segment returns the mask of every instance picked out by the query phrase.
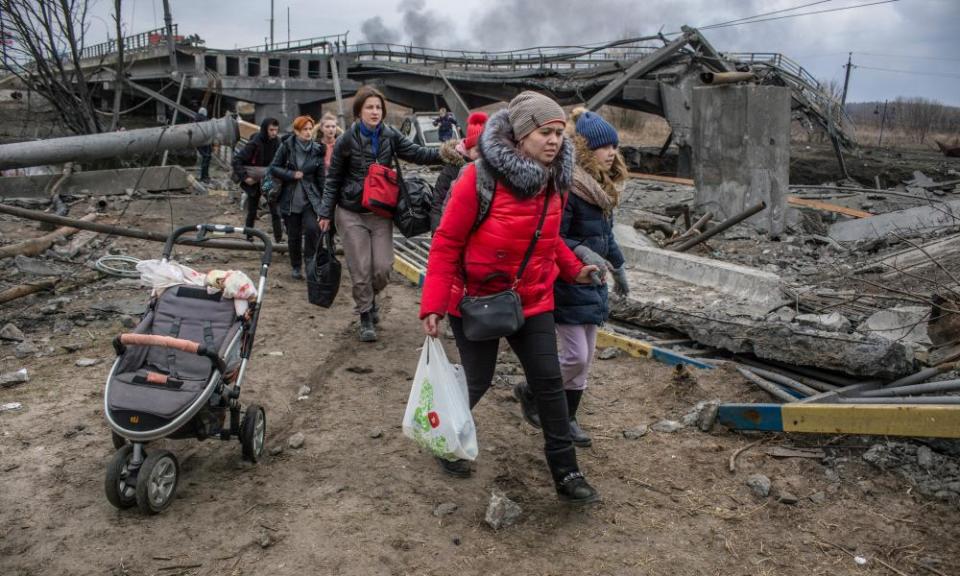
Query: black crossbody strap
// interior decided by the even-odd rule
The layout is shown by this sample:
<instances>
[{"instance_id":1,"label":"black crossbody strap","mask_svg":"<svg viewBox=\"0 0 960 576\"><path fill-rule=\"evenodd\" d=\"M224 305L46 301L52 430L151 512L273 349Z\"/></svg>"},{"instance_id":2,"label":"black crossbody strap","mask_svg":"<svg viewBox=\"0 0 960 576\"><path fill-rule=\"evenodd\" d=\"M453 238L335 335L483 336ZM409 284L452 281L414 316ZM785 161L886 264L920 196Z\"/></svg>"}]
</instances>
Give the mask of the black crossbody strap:
<instances>
[{"instance_id":1,"label":"black crossbody strap","mask_svg":"<svg viewBox=\"0 0 960 576\"><path fill-rule=\"evenodd\" d=\"M403 197L406 202L408 209L410 209L411 205L410 199L404 182L399 158L397 154L397 138L391 139L392 148L391 152L393 155L394 164L397 177L397 183L399 192Z\"/></svg>"},{"instance_id":2,"label":"black crossbody strap","mask_svg":"<svg viewBox=\"0 0 960 576\"><path fill-rule=\"evenodd\" d=\"M518 270L514 286L518 285L529 261L533 254L536 245L541 235L542 228L544 224L551 198L550 189L549 188L544 192L545 198L543 207L537 227Z\"/></svg>"}]
</instances>

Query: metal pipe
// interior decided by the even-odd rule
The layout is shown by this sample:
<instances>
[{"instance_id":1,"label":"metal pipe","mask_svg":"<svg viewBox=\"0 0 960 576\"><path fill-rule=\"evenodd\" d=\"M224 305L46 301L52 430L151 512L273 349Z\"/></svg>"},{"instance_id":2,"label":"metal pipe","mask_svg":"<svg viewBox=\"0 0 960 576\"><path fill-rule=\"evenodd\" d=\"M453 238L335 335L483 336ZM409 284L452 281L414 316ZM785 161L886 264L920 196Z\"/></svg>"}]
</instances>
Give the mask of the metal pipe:
<instances>
[{"instance_id":1,"label":"metal pipe","mask_svg":"<svg viewBox=\"0 0 960 576\"><path fill-rule=\"evenodd\" d=\"M839 397L835 400L840 403L859 404L923 404L946 405L960 404L960 396L922 396L914 397L884 397L874 398L852 397Z\"/></svg>"},{"instance_id":2,"label":"metal pipe","mask_svg":"<svg viewBox=\"0 0 960 576\"><path fill-rule=\"evenodd\" d=\"M708 72L700 73L700 79L704 84L715 85L729 84L754 80L756 76L751 72Z\"/></svg>"},{"instance_id":3,"label":"metal pipe","mask_svg":"<svg viewBox=\"0 0 960 576\"><path fill-rule=\"evenodd\" d=\"M689 240L673 249L674 251L683 252L705 241L756 214L766 208L766 203L763 201L730 218L722 222L716 226Z\"/></svg>"},{"instance_id":4,"label":"metal pipe","mask_svg":"<svg viewBox=\"0 0 960 576\"><path fill-rule=\"evenodd\" d=\"M945 363L937 366L926 368L915 373L889 383L884 387L887 389L921 383L934 376L953 369L957 367L958 363Z\"/></svg>"},{"instance_id":5,"label":"metal pipe","mask_svg":"<svg viewBox=\"0 0 960 576\"><path fill-rule=\"evenodd\" d=\"M181 125L96 134L0 145L0 169L20 168L69 162L84 162L107 158L123 157L141 154L151 154L164 150L190 148L217 143L230 146L239 140L239 132L236 120L230 116L219 119Z\"/></svg>"},{"instance_id":6,"label":"metal pipe","mask_svg":"<svg viewBox=\"0 0 960 576\"><path fill-rule=\"evenodd\" d=\"M821 381L836 387L843 387L861 383L857 379L831 373L814 367L789 365L783 362L772 360L765 360L773 365L801 375Z\"/></svg>"},{"instance_id":7,"label":"metal pipe","mask_svg":"<svg viewBox=\"0 0 960 576\"><path fill-rule=\"evenodd\" d=\"M737 366L738 371L742 376L776 398L785 402L796 402L796 398L773 383L763 379L745 368Z\"/></svg>"},{"instance_id":8,"label":"metal pipe","mask_svg":"<svg viewBox=\"0 0 960 576\"><path fill-rule=\"evenodd\" d=\"M860 396L867 397L899 396L934 392L947 392L960 390L960 379L896 387L889 387L863 392Z\"/></svg>"},{"instance_id":9,"label":"metal pipe","mask_svg":"<svg viewBox=\"0 0 960 576\"><path fill-rule=\"evenodd\" d=\"M792 389L805 396L812 396L821 392L784 375L760 368L752 366L746 369L767 380Z\"/></svg>"},{"instance_id":10,"label":"metal pipe","mask_svg":"<svg viewBox=\"0 0 960 576\"><path fill-rule=\"evenodd\" d=\"M737 361L750 366L750 370L754 372L758 375L772 381L792 388L809 396L815 395L821 392L826 392L836 388L825 383L818 382L816 386L801 381L798 377L769 369L760 362L745 358L737 357Z\"/></svg>"}]
</instances>

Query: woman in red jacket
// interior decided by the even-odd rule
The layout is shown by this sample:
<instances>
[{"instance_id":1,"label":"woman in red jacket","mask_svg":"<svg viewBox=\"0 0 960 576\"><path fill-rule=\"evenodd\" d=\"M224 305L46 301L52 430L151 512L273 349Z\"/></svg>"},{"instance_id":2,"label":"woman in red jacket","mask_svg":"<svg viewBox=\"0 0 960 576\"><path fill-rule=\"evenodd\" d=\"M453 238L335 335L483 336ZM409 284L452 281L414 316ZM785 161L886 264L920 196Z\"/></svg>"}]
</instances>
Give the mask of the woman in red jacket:
<instances>
[{"instance_id":1,"label":"woman in red jacket","mask_svg":"<svg viewBox=\"0 0 960 576\"><path fill-rule=\"evenodd\" d=\"M441 318L448 313L467 380L471 409L491 385L496 365L499 340L469 341L457 308L465 292L471 295L487 295L511 288L546 206L547 210L534 251L515 288L521 299L525 321L521 328L506 339L520 360L544 430L546 458L560 499L577 503L596 502L600 497L579 470L572 440L558 357L553 310L553 285L558 276L568 282L588 283L597 266L584 266L559 237L564 198L571 185L574 166L573 147L564 138L565 114L555 101L534 92L524 92L511 101L508 108L491 116L479 141L480 161L467 166L451 190L449 202L433 239L422 296L420 314L426 334L437 338ZM439 460L445 472L455 476L470 476L469 462ZM481 202L483 182L492 182L492 201Z\"/></svg>"}]
</instances>

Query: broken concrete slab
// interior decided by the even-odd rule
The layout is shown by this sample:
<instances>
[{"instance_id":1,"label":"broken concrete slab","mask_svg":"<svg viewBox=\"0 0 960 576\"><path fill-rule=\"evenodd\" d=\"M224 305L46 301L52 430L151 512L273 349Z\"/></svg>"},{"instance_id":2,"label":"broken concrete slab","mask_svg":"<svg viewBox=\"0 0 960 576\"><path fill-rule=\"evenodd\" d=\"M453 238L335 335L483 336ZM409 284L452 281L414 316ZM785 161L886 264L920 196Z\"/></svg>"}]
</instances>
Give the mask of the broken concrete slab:
<instances>
[{"instance_id":1,"label":"broken concrete slab","mask_svg":"<svg viewBox=\"0 0 960 576\"><path fill-rule=\"evenodd\" d=\"M65 195L94 195L101 196L122 195L134 189L150 192L160 192L174 190L183 190L190 187L187 173L181 166L152 167L76 172L66 178L60 186L59 193ZM0 179L0 198L49 198L49 189L53 182L60 178L59 174L32 176L13 176Z\"/></svg>"},{"instance_id":2,"label":"broken concrete slab","mask_svg":"<svg viewBox=\"0 0 960 576\"><path fill-rule=\"evenodd\" d=\"M882 338L916 344L926 347L934 345L927 331L927 324L931 314L930 306L902 306L880 311L873 314L857 327L857 331L863 333L872 333Z\"/></svg>"},{"instance_id":3,"label":"broken concrete slab","mask_svg":"<svg viewBox=\"0 0 960 576\"><path fill-rule=\"evenodd\" d=\"M866 218L835 223L829 227L829 236L838 242L850 242L879 239L895 234L906 236L912 236L925 233L935 229L953 226L960 226L960 200L949 202L937 202L930 205L881 214Z\"/></svg>"},{"instance_id":4,"label":"broken concrete slab","mask_svg":"<svg viewBox=\"0 0 960 576\"><path fill-rule=\"evenodd\" d=\"M739 354L753 354L759 358L803 366L811 366L861 376L895 378L915 371L919 352L915 345L886 339L873 334L827 332L790 323L767 320L753 315L730 302L730 298L688 284L686 295L683 286L676 286L652 274L631 271L629 275L632 289L629 298L612 301L611 317L646 327L675 330L704 345Z\"/></svg>"},{"instance_id":5,"label":"broken concrete slab","mask_svg":"<svg viewBox=\"0 0 960 576\"><path fill-rule=\"evenodd\" d=\"M107 301L101 301L91 304L90 308L97 311L121 314L132 316L140 316L146 312L147 304L142 298L127 298L125 299L118 299Z\"/></svg>"},{"instance_id":6,"label":"broken concrete slab","mask_svg":"<svg viewBox=\"0 0 960 576\"><path fill-rule=\"evenodd\" d=\"M836 312L826 314L803 314L796 316L795 321L802 326L811 327L820 330L845 333L850 331L851 324L848 319Z\"/></svg>"},{"instance_id":7,"label":"broken concrete slab","mask_svg":"<svg viewBox=\"0 0 960 576\"><path fill-rule=\"evenodd\" d=\"M686 253L674 252L644 245L634 228L624 225L615 225L614 231L629 268L653 273L693 285L711 289L732 296L756 308L756 313L761 315L789 303L781 289L781 280L777 275L752 268Z\"/></svg>"},{"instance_id":8,"label":"broken concrete slab","mask_svg":"<svg viewBox=\"0 0 960 576\"><path fill-rule=\"evenodd\" d=\"M16 266L20 273L37 276L62 276L68 273L65 269L54 265L46 261L21 255L17 255L14 260Z\"/></svg>"},{"instance_id":9,"label":"broken concrete slab","mask_svg":"<svg viewBox=\"0 0 960 576\"><path fill-rule=\"evenodd\" d=\"M6 323L0 330L0 340L20 342L25 340L25 335L17 326L12 323Z\"/></svg>"}]
</instances>

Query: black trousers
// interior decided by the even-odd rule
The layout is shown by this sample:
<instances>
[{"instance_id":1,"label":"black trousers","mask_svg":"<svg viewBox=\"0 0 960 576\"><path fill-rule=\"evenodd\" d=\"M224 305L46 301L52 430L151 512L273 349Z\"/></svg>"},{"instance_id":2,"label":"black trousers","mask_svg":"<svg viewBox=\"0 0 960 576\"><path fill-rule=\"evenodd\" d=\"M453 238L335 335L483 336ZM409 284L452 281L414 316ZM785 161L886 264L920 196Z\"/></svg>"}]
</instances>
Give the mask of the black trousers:
<instances>
[{"instance_id":1,"label":"black trousers","mask_svg":"<svg viewBox=\"0 0 960 576\"><path fill-rule=\"evenodd\" d=\"M245 227L254 227L257 219L259 205L262 193L259 187L259 183L252 186L241 183L241 188L247 195ZM276 204L268 204L270 214L273 233L275 241L281 241L283 228L281 220Z\"/></svg>"},{"instance_id":2,"label":"black trousers","mask_svg":"<svg viewBox=\"0 0 960 576\"><path fill-rule=\"evenodd\" d=\"M212 155L212 148L208 146L208 147L197 148L200 156L200 171L199 180L206 181L210 179L209 171Z\"/></svg>"},{"instance_id":3,"label":"black trousers","mask_svg":"<svg viewBox=\"0 0 960 576\"><path fill-rule=\"evenodd\" d=\"M288 245L290 261L293 268L302 269L303 263L312 259L316 253L319 242L320 234L318 219L312 207L308 204L301 213L292 213L285 216L288 236Z\"/></svg>"},{"instance_id":4,"label":"black trousers","mask_svg":"<svg viewBox=\"0 0 960 576\"><path fill-rule=\"evenodd\" d=\"M545 445L545 456L554 479L558 481L571 472L578 471L575 449L571 440L566 399L559 364L554 318L551 312L527 318L522 328L514 334L507 337L507 341L521 362L529 388L533 394L541 421ZM467 381L471 409L476 405L492 384L496 366L499 344L499 340L480 342L469 341L464 335L462 319L451 315L449 319L454 334Z\"/></svg>"}]
</instances>

